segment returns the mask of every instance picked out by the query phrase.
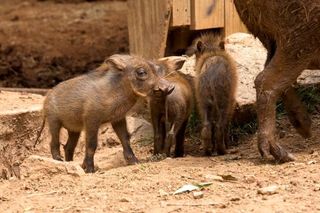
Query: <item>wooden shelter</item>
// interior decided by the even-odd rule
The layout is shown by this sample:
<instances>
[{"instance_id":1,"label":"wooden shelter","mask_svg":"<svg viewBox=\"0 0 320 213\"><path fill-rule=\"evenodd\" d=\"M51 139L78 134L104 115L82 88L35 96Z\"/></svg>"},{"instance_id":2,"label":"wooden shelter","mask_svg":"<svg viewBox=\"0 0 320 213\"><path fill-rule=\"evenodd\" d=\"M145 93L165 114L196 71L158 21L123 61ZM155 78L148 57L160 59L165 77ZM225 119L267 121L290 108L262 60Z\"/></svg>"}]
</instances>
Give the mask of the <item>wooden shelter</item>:
<instances>
[{"instance_id":1,"label":"wooden shelter","mask_svg":"<svg viewBox=\"0 0 320 213\"><path fill-rule=\"evenodd\" d=\"M238 15L232 0L143 0L128 0L128 25L129 33L130 53L140 55L147 58L158 58L167 55L181 54L196 36L202 32L211 31L218 31L226 36L236 32L246 32L246 28L241 21ZM213 9L210 15L207 14L209 9Z\"/></svg>"}]
</instances>

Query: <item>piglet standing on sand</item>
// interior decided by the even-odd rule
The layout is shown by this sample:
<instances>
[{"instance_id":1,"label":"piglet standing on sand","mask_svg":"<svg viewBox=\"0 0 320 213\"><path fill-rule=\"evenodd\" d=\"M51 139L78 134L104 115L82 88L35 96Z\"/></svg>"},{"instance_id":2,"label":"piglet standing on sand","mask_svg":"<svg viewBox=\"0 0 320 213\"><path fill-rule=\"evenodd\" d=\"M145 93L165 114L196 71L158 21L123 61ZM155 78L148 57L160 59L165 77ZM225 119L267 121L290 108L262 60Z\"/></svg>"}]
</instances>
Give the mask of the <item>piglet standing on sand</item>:
<instances>
[{"instance_id":1,"label":"piglet standing on sand","mask_svg":"<svg viewBox=\"0 0 320 213\"><path fill-rule=\"evenodd\" d=\"M124 156L128 164L134 164L138 162L130 146L129 140L130 138L128 131L125 117L127 112L133 107L139 97L146 97L155 89L159 88L164 89L170 86L168 82L156 74L156 66L150 62L138 57L127 55L113 55L105 60L103 64L95 70L87 74L62 82L52 89L47 95L45 99L43 108L44 118L48 123L51 136L50 150L53 158L59 161L63 159L60 153L60 130L63 126L68 132L68 140L64 148L66 161L72 161L74 153L81 131L84 130L86 143L85 156L82 166L87 173L94 173L94 154L97 147L97 143L98 131L101 124L110 122L115 132L122 143ZM41 131L42 131L45 121L44 121Z\"/></svg>"}]
</instances>

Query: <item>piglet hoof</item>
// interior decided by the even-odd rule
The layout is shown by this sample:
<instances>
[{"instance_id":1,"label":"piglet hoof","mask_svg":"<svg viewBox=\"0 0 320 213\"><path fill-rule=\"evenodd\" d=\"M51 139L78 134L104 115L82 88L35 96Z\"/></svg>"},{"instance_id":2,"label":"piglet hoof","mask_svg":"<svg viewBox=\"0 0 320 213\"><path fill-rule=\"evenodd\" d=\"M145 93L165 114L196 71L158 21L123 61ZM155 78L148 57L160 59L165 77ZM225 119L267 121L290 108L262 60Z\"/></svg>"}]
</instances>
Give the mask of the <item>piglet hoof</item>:
<instances>
[{"instance_id":1,"label":"piglet hoof","mask_svg":"<svg viewBox=\"0 0 320 213\"><path fill-rule=\"evenodd\" d=\"M185 156L184 155L184 151L182 151L178 150L180 151L175 151L174 157L176 158L181 157Z\"/></svg>"},{"instance_id":2,"label":"piglet hoof","mask_svg":"<svg viewBox=\"0 0 320 213\"><path fill-rule=\"evenodd\" d=\"M82 165L83 170L84 168L85 173L94 173L95 171L94 166L93 165L89 165L88 163L84 161Z\"/></svg>"},{"instance_id":3,"label":"piglet hoof","mask_svg":"<svg viewBox=\"0 0 320 213\"><path fill-rule=\"evenodd\" d=\"M292 154L288 152L283 148L280 145L276 144L270 147L270 152L271 154L275 159L278 163L284 163L288 162L296 160L295 159L295 158Z\"/></svg>"},{"instance_id":4,"label":"piglet hoof","mask_svg":"<svg viewBox=\"0 0 320 213\"><path fill-rule=\"evenodd\" d=\"M225 148L218 148L217 150L217 154L220 155L225 155L227 152Z\"/></svg>"},{"instance_id":5,"label":"piglet hoof","mask_svg":"<svg viewBox=\"0 0 320 213\"><path fill-rule=\"evenodd\" d=\"M205 148L204 155L209 157L210 156L214 155L213 154L212 150L209 148Z\"/></svg>"},{"instance_id":6,"label":"piglet hoof","mask_svg":"<svg viewBox=\"0 0 320 213\"><path fill-rule=\"evenodd\" d=\"M125 159L128 165L134 165L139 163L138 159L133 155L128 155L130 156L125 156Z\"/></svg>"},{"instance_id":7,"label":"piglet hoof","mask_svg":"<svg viewBox=\"0 0 320 213\"><path fill-rule=\"evenodd\" d=\"M310 126L301 126L303 127L299 127L298 126L297 131L302 137L306 138L310 138L312 135Z\"/></svg>"},{"instance_id":8,"label":"piglet hoof","mask_svg":"<svg viewBox=\"0 0 320 213\"><path fill-rule=\"evenodd\" d=\"M63 161L63 157L60 155L53 155L53 159L59 161Z\"/></svg>"}]
</instances>

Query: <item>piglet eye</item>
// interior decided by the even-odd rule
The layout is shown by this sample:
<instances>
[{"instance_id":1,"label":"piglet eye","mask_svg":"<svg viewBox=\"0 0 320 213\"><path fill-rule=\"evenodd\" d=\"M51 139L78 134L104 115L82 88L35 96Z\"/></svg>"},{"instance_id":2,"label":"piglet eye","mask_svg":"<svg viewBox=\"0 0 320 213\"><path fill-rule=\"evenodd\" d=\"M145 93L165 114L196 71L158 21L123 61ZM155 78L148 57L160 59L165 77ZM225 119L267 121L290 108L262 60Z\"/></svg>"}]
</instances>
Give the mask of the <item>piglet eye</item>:
<instances>
[{"instance_id":1,"label":"piglet eye","mask_svg":"<svg viewBox=\"0 0 320 213\"><path fill-rule=\"evenodd\" d=\"M136 70L136 75L138 79L145 80L148 76L148 74L146 70L142 68L140 68Z\"/></svg>"}]
</instances>

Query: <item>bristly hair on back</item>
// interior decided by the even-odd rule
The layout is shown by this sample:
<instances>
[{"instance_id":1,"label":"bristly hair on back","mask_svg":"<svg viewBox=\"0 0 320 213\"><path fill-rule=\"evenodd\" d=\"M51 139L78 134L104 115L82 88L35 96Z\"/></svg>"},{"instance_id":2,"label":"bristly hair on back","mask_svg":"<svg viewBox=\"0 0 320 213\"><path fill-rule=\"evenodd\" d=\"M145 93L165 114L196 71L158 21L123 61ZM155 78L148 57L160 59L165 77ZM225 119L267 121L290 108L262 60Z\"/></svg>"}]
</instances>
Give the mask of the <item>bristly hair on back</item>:
<instances>
[{"instance_id":1,"label":"bristly hair on back","mask_svg":"<svg viewBox=\"0 0 320 213\"><path fill-rule=\"evenodd\" d=\"M224 50L224 39L222 35L218 33L210 32L206 33L204 33L200 35L201 36L197 38L193 41L191 46L187 49L186 54L189 56L193 55L194 54L195 54L197 58L198 56L206 52L219 51Z\"/></svg>"}]
</instances>

